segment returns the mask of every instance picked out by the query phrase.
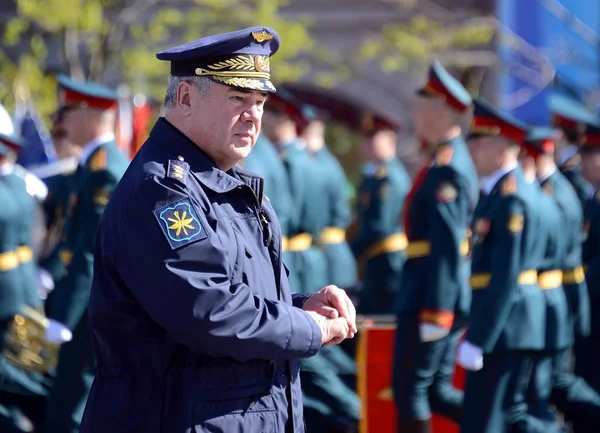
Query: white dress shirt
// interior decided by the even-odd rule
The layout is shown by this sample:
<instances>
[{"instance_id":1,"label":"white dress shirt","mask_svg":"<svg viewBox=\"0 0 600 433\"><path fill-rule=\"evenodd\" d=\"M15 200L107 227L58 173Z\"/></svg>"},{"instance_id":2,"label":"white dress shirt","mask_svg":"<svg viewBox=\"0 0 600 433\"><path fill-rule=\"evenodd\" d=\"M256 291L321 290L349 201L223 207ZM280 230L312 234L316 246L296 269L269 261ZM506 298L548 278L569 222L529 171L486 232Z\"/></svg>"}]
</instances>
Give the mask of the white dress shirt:
<instances>
[{"instance_id":1,"label":"white dress shirt","mask_svg":"<svg viewBox=\"0 0 600 433\"><path fill-rule=\"evenodd\" d=\"M85 165L92 154L97 148L104 144L115 140L115 135L111 132L107 132L96 138L84 146L79 158L79 165Z\"/></svg>"},{"instance_id":2,"label":"white dress shirt","mask_svg":"<svg viewBox=\"0 0 600 433\"><path fill-rule=\"evenodd\" d=\"M492 190L501 178L509 172L516 168L519 165L516 163L514 163L503 167L492 174L490 176L482 177L481 182L481 189L485 195L489 195Z\"/></svg>"},{"instance_id":3,"label":"white dress shirt","mask_svg":"<svg viewBox=\"0 0 600 433\"><path fill-rule=\"evenodd\" d=\"M578 151L578 147L572 144L565 148L561 154L558 159L558 166L562 166L565 162L575 155Z\"/></svg>"}]
</instances>

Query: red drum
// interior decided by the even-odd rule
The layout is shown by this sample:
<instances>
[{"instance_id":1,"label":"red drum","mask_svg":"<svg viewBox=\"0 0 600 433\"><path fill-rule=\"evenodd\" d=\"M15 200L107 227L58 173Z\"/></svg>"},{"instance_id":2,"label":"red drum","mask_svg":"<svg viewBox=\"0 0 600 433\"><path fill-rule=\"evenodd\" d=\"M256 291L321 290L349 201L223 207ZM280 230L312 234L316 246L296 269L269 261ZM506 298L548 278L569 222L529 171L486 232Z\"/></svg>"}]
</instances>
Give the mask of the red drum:
<instances>
[{"instance_id":1,"label":"red drum","mask_svg":"<svg viewBox=\"0 0 600 433\"><path fill-rule=\"evenodd\" d=\"M393 356L394 334L396 329L395 318L388 316L370 316L359 319L359 326L357 356L358 373L357 378L358 393L362 403L362 410L360 426L360 433L397 433L396 420L396 414L391 385L391 380ZM459 433L459 426L443 417L433 414L433 433ZM455 386L460 389L464 389L465 372L461 367L456 366L453 381Z\"/></svg>"}]
</instances>

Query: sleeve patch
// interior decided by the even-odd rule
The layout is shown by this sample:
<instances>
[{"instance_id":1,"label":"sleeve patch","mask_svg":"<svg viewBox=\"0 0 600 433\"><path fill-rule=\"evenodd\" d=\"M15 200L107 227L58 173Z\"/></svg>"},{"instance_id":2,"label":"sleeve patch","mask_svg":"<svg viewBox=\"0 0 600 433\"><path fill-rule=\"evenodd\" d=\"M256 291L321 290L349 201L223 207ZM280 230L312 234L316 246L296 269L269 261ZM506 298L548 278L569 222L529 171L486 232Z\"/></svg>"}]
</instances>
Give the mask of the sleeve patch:
<instances>
[{"instance_id":1,"label":"sleeve patch","mask_svg":"<svg viewBox=\"0 0 600 433\"><path fill-rule=\"evenodd\" d=\"M387 199L389 195L389 186L385 185L384 185L380 187L379 192L379 197L382 201Z\"/></svg>"},{"instance_id":2,"label":"sleeve patch","mask_svg":"<svg viewBox=\"0 0 600 433\"><path fill-rule=\"evenodd\" d=\"M517 215L511 215L508 222L508 227L509 231L513 233L517 233L522 231L524 226L524 216L521 214Z\"/></svg>"},{"instance_id":3,"label":"sleeve patch","mask_svg":"<svg viewBox=\"0 0 600 433\"><path fill-rule=\"evenodd\" d=\"M547 193L551 195L553 194L553 187L552 183L548 180L542 185L543 190Z\"/></svg>"},{"instance_id":4,"label":"sleeve patch","mask_svg":"<svg viewBox=\"0 0 600 433\"><path fill-rule=\"evenodd\" d=\"M92 200L95 205L102 206L106 206L108 203L111 192L110 190L103 188L99 188L94 190L94 193L92 197Z\"/></svg>"},{"instance_id":5,"label":"sleeve patch","mask_svg":"<svg viewBox=\"0 0 600 433\"><path fill-rule=\"evenodd\" d=\"M449 165L452 161L454 149L449 145L442 145L438 150L435 155L435 164L438 166L442 166Z\"/></svg>"},{"instance_id":6,"label":"sleeve patch","mask_svg":"<svg viewBox=\"0 0 600 433\"><path fill-rule=\"evenodd\" d=\"M168 242L172 249L178 248L193 242L207 238L208 236L197 215L189 199L184 199L169 205L165 206L154 211L155 216Z\"/></svg>"},{"instance_id":7,"label":"sleeve patch","mask_svg":"<svg viewBox=\"0 0 600 433\"><path fill-rule=\"evenodd\" d=\"M457 190L454 185L449 182L442 182L439 186L436 192L436 196L438 200L444 203L448 203L454 201L457 197Z\"/></svg>"},{"instance_id":8,"label":"sleeve patch","mask_svg":"<svg viewBox=\"0 0 600 433\"><path fill-rule=\"evenodd\" d=\"M502 184L501 189L501 195L506 196L511 195L516 193L517 189L517 184L516 179L514 175L509 175L504 181Z\"/></svg>"},{"instance_id":9,"label":"sleeve patch","mask_svg":"<svg viewBox=\"0 0 600 433\"><path fill-rule=\"evenodd\" d=\"M107 152L105 148L101 148L97 150L91 158L89 163L89 167L90 171L98 171L106 168L107 164Z\"/></svg>"}]
</instances>

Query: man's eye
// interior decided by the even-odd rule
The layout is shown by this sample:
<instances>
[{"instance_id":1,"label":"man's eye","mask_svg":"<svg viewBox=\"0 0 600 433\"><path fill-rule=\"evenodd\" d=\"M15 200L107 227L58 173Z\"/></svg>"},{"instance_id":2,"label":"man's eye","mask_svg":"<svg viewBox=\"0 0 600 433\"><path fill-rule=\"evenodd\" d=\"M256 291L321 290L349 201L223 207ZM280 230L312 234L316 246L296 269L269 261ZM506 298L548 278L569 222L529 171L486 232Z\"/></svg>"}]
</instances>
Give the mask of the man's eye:
<instances>
[{"instance_id":1,"label":"man's eye","mask_svg":"<svg viewBox=\"0 0 600 433\"><path fill-rule=\"evenodd\" d=\"M242 101L243 99L243 97L239 96L231 96L230 99L233 100L238 101Z\"/></svg>"}]
</instances>

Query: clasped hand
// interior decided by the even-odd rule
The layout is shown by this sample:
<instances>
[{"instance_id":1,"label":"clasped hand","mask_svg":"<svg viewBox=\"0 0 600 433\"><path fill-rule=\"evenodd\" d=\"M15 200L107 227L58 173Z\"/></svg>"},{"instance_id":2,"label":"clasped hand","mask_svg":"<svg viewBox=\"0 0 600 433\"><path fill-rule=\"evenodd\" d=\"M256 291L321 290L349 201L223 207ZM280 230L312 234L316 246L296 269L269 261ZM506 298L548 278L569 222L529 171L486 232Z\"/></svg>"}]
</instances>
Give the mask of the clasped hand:
<instances>
[{"instance_id":1,"label":"clasped hand","mask_svg":"<svg viewBox=\"0 0 600 433\"><path fill-rule=\"evenodd\" d=\"M306 300L302 308L313 318L321 330L322 336L322 345L327 346L340 343L347 338L353 338L357 332L356 321L356 310L352 302L345 291L332 284L316 292L316 293Z\"/></svg>"}]
</instances>

